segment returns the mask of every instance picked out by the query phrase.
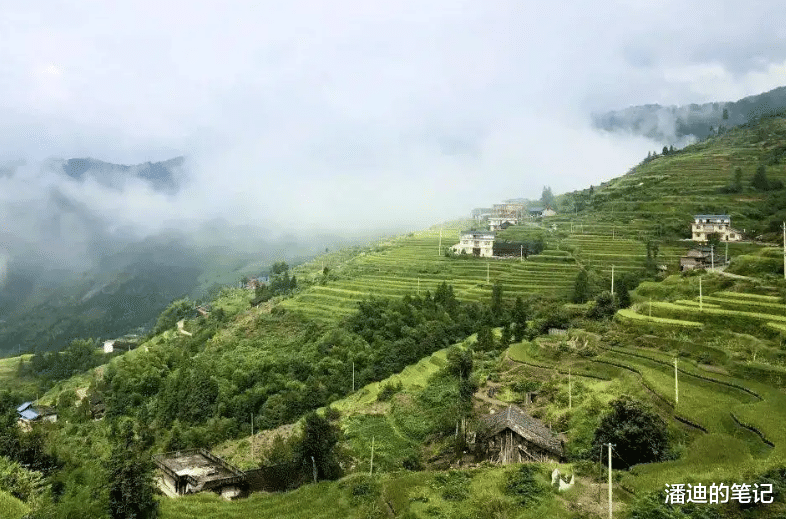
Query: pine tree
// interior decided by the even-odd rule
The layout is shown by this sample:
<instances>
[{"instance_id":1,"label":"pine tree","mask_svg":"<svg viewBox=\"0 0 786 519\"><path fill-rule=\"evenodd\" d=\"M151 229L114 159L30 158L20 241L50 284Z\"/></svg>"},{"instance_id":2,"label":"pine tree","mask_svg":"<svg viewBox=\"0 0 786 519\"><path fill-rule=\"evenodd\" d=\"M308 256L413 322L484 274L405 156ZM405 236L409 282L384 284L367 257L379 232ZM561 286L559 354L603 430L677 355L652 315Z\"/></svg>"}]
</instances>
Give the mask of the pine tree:
<instances>
[{"instance_id":1,"label":"pine tree","mask_svg":"<svg viewBox=\"0 0 786 519\"><path fill-rule=\"evenodd\" d=\"M524 339L527 325L527 313L523 302L520 296L517 296L514 306L512 318L513 318L514 330L514 339L517 343Z\"/></svg>"},{"instance_id":2,"label":"pine tree","mask_svg":"<svg viewBox=\"0 0 786 519\"><path fill-rule=\"evenodd\" d=\"M153 484L152 475L153 465L149 455L140 448L139 443L135 438L133 423L130 419L125 419L120 425L117 436L118 442L113 445L109 460L106 465L109 483L109 514L112 519L138 519L153 518L157 516L157 504L153 497Z\"/></svg>"},{"instance_id":3,"label":"pine tree","mask_svg":"<svg viewBox=\"0 0 786 519\"><path fill-rule=\"evenodd\" d=\"M589 286L588 275L585 269L581 269L577 275L574 286L574 291L572 297L572 303L585 303L589 298Z\"/></svg>"},{"instance_id":4,"label":"pine tree","mask_svg":"<svg viewBox=\"0 0 786 519\"><path fill-rule=\"evenodd\" d=\"M766 167L761 163L757 168L755 173L752 179L751 184L753 188L763 191L769 189L769 182L766 176Z\"/></svg>"}]
</instances>

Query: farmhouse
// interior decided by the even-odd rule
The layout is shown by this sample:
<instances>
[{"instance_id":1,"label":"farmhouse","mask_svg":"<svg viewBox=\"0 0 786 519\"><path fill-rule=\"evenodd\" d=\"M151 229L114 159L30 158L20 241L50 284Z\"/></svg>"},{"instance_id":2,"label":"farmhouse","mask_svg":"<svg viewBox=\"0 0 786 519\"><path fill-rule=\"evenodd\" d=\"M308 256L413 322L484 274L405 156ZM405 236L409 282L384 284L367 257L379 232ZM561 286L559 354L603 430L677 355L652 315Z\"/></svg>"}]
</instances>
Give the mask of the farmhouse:
<instances>
[{"instance_id":1,"label":"farmhouse","mask_svg":"<svg viewBox=\"0 0 786 519\"><path fill-rule=\"evenodd\" d=\"M742 234L731 227L730 215L711 215L701 214L694 216L694 220L691 226L692 234L692 240L699 242L706 242L711 234L717 234L721 241L740 241L742 238Z\"/></svg>"},{"instance_id":2,"label":"farmhouse","mask_svg":"<svg viewBox=\"0 0 786 519\"><path fill-rule=\"evenodd\" d=\"M697 269L704 269L723 266L725 265L725 258L719 255L710 247L700 247L702 248L693 249L687 252L684 256L680 257L680 270L685 271Z\"/></svg>"},{"instance_id":3,"label":"farmhouse","mask_svg":"<svg viewBox=\"0 0 786 519\"><path fill-rule=\"evenodd\" d=\"M561 461L564 455L564 440L553 432L538 420L528 415L523 411L513 406L507 408L488 417L484 421L486 430L481 441L485 441L486 454L490 461L502 464L529 462Z\"/></svg>"},{"instance_id":4,"label":"farmhouse","mask_svg":"<svg viewBox=\"0 0 786 519\"><path fill-rule=\"evenodd\" d=\"M516 225L519 219L515 217L489 217L488 221L489 225L489 230L492 231L503 230L511 225Z\"/></svg>"},{"instance_id":5,"label":"farmhouse","mask_svg":"<svg viewBox=\"0 0 786 519\"><path fill-rule=\"evenodd\" d=\"M493 257L493 247L495 236L495 232L491 231L462 231L460 235L460 243L452 246L451 249L458 254L469 254L480 257Z\"/></svg>"},{"instance_id":6,"label":"farmhouse","mask_svg":"<svg viewBox=\"0 0 786 519\"><path fill-rule=\"evenodd\" d=\"M40 421L48 421L53 422L57 421L57 414L53 408L47 407L33 406L33 402L29 401L17 406L17 412L19 416L18 420L19 426L29 426L31 422Z\"/></svg>"},{"instance_id":7,"label":"farmhouse","mask_svg":"<svg viewBox=\"0 0 786 519\"><path fill-rule=\"evenodd\" d=\"M158 469L157 483L160 490L166 495L173 497L180 495L205 491L213 491L227 498L239 497L245 490L247 486L245 473L204 449L196 449L155 455L153 459Z\"/></svg>"},{"instance_id":8,"label":"farmhouse","mask_svg":"<svg viewBox=\"0 0 786 519\"><path fill-rule=\"evenodd\" d=\"M524 208L524 203L512 202L506 202L501 204L493 204L492 209L492 217L501 218L519 218Z\"/></svg>"},{"instance_id":9,"label":"farmhouse","mask_svg":"<svg viewBox=\"0 0 786 519\"><path fill-rule=\"evenodd\" d=\"M549 208L543 208L538 207L534 208L530 208L528 211L529 216L532 218L540 218L545 217L552 216L556 215L556 212Z\"/></svg>"}]
</instances>

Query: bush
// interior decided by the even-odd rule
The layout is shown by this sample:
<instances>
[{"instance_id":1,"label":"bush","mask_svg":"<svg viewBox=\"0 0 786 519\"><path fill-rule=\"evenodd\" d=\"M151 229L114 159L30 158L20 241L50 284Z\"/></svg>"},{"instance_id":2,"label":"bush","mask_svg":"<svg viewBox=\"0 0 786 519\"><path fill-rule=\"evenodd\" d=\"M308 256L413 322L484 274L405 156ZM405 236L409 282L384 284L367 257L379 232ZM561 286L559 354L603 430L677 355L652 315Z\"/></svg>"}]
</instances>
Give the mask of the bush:
<instances>
[{"instance_id":1,"label":"bush","mask_svg":"<svg viewBox=\"0 0 786 519\"><path fill-rule=\"evenodd\" d=\"M387 401L391 399L394 394L402 390L403 386L399 380L397 383L391 382L386 383L380 390L377 397L377 401Z\"/></svg>"},{"instance_id":2,"label":"bush","mask_svg":"<svg viewBox=\"0 0 786 519\"><path fill-rule=\"evenodd\" d=\"M645 463L663 460L667 456L668 448L667 425L663 419L640 402L626 395L624 395L611 402L612 411L601 419L601 423L595 433L594 444L611 443L616 445L615 450L619 456L612 457L612 462L615 468L626 468L639 463Z\"/></svg>"},{"instance_id":3,"label":"bush","mask_svg":"<svg viewBox=\"0 0 786 519\"><path fill-rule=\"evenodd\" d=\"M436 490L440 491L442 498L448 501L461 501L467 498L470 493L470 485L473 474L468 472L456 471L449 471L449 472L437 474L432 483L432 487Z\"/></svg>"},{"instance_id":4,"label":"bush","mask_svg":"<svg viewBox=\"0 0 786 519\"><path fill-rule=\"evenodd\" d=\"M516 470L508 475L505 493L515 497L518 501L520 505L524 506L538 499L546 490L544 486L537 481L538 466L530 464L523 464Z\"/></svg>"}]
</instances>

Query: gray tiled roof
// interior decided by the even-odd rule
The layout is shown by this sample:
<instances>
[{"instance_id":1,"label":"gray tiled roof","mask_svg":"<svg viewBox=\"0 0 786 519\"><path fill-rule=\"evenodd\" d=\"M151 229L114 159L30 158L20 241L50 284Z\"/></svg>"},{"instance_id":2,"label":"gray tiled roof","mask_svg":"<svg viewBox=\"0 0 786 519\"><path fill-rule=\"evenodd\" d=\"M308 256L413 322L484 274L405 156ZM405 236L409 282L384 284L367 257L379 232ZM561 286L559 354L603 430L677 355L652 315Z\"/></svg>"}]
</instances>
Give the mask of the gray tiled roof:
<instances>
[{"instance_id":1,"label":"gray tiled roof","mask_svg":"<svg viewBox=\"0 0 786 519\"><path fill-rule=\"evenodd\" d=\"M510 429L529 441L543 448L560 456L563 454L562 442L557 436L539 420L530 416L521 410L513 406L509 406L504 410L485 418L486 423L490 428L490 434L495 435L506 429Z\"/></svg>"}]
</instances>

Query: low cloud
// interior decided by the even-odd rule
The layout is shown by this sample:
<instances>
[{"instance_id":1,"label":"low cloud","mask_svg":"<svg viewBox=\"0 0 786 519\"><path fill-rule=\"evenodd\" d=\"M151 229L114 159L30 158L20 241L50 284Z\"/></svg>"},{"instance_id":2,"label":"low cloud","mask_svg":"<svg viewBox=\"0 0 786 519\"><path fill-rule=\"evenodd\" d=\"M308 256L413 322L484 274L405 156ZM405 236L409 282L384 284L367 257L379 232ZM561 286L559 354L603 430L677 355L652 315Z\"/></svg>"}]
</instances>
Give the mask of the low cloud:
<instances>
[{"instance_id":1,"label":"low cloud","mask_svg":"<svg viewBox=\"0 0 786 519\"><path fill-rule=\"evenodd\" d=\"M607 133L594 128L589 115L646 103L683 104L728 100L778 86L784 71L783 27L764 4L661 2L657 4L618 1L600 8L588 0L573 0L557 11L515 1L490 3L439 1L425 4L411 0L386 5L353 0L335 5L304 1L287 4L269 2L201 3L199 8L144 2L132 8L96 2L63 6L52 2L20 3L8 8L0 27L0 73L6 80L0 86L0 160L26 159L27 164L11 176L0 168L0 215L9 223L3 231L10 251L39 249L75 264L102 244L174 229L191 232L216 219L259 226L265 235L404 231L467 215L470 209L514 197L538 198L545 184L557 192L582 188L622 174L663 143L626 133ZM188 159L179 190L169 194L133 178L116 190L89 178L78 182L42 165L51 157L91 157L123 165L160 161L184 154ZM647 123L663 131L676 123L672 113L663 112ZM746 45L726 45L731 35Z\"/></svg>"}]
</instances>

